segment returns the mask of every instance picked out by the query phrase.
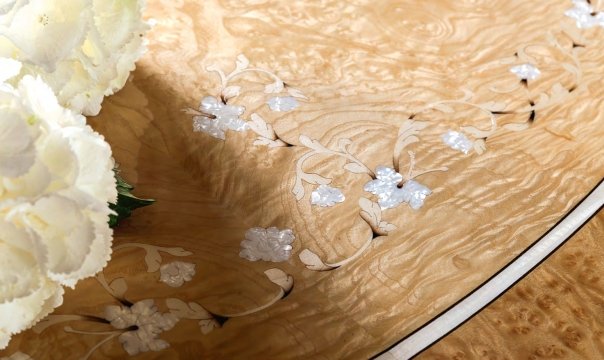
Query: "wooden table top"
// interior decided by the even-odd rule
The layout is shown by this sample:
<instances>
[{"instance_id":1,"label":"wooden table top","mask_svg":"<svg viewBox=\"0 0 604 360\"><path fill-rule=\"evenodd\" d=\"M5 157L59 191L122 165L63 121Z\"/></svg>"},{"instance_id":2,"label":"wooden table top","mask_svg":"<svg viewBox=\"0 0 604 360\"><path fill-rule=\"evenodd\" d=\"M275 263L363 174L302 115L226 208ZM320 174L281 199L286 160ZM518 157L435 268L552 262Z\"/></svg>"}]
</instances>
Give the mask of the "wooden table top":
<instances>
[{"instance_id":1,"label":"wooden table top","mask_svg":"<svg viewBox=\"0 0 604 360\"><path fill-rule=\"evenodd\" d=\"M89 121L111 144L124 177L136 186L137 195L158 199L156 205L139 211L116 231L113 259L101 278L85 280L66 293L64 305L35 329L15 337L2 357L20 351L37 359L122 359L128 356L120 340L125 331L139 337L141 328L118 330L105 321L107 306L129 306L149 298L159 314L177 314L179 322L156 335L168 349L142 352L135 359L362 359L374 356L417 329L494 274L548 230L604 178L604 87L600 86L604 67L604 28L581 30L564 14L573 4L565 0L534 2L502 0L416 1L366 0L292 1L235 0L149 1L148 14L157 24L149 34L149 50L123 90L105 101L101 115ZM603 353L603 322L602 243L604 215L600 215L544 264L488 308L421 356L425 358L587 358ZM432 190L418 211L403 203L392 209L380 210L375 196L363 190L380 164L397 170ZM238 256L247 229L273 227L292 229L296 237L291 258L285 262L251 262ZM206 95L246 108L240 118L255 122L244 132L201 120L198 106ZM176 261L195 264L195 277L178 288L160 282L160 266ZM343 191L347 200L330 208L311 206L310 194L326 182ZM450 129L465 132L475 146L466 154L448 147L441 138ZM542 73L538 79L522 82L509 69L525 62L535 63ZM298 107L290 111L272 111L266 102L277 96L297 99ZM196 112L201 124L213 124L214 133L192 131ZM441 169L420 175L422 169Z\"/></svg>"}]
</instances>

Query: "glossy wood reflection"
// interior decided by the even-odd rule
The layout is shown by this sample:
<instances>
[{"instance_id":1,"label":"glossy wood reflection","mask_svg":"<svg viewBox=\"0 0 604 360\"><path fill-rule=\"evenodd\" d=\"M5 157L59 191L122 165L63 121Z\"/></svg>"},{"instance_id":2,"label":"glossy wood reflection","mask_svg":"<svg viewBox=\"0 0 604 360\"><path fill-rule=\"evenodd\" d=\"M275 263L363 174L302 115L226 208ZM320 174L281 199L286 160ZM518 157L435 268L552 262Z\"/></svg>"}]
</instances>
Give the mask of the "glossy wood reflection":
<instances>
[{"instance_id":1,"label":"glossy wood reflection","mask_svg":"<svg viewBox=\"0 0 604 360\"><path fill-rule=\"evenodd\" d=\"M228 0L181 1L150 1L148 14L158 22L149 35L149 50L123 91L105 101L100 117L90 120L94 128L106 136L127 179L137 186L137 194L158 199L158 204L140 211L116 232L115 244L138 242L161 246L180 246L195 253L187 260L198 264L195 281L175 290L157 282L157 275L145 272L144 253L134 250L116 252L106 272L107 278L125 277L129 286L126 296L131 301L154 298L163 312L166 297L197 302L217 314L240 312L264 304L275 296L275 287L262 272L276 266L294 277L295 285L288 297L262 312L231 320L209 334L202 334L196 321L184 320L160 337L171 343L168 350L139 354L139 359L366 359L400 340L483 282L550 228L604 177L604 89L599 82L604 68L603 33L601 29L585 31L585 46L572 51L583 65L582 82L557 105L538 112L534 125L522 132L502 131L487 139L487 153L466 155L447 148L439 137L447 130L465 124L487 128L484 113L474 108L455 108L453 112L424 111L420 119L430 123L412 149L421 168L449 167L447 172L424 175L420 180L434 191L419 212L405 205L384 212L384 219L398 227L391 235L376 237L367 252L354 263L330 272L308 271L297 257L301 249L309 249L330 263L349 257L362 246L371 230L359 214L358 198L371 196L362 189L371 177L345 171L345 160L322 157L308 162L307 171L328 176L346 193L346 202L330 209L311 208L308 196L313 187L306 184L306 197L298 202L293 194L297 160L309 150L301 145L300 134L334 148L342 138L351 140L350 151L370 168L393 165L393 149L401 122L433 101L463 98L464 89L473 90L477 104L503 100L518 109L551 90L556 83L572 88L573 77L562 64L570 62L568 54L543 45L550 32L558 34L562 26L575 26L563 14L572 4L565 0L535 2L503 0L423 1L355 0L304 1ZM303 91L309 99L293 112L271 113L262 92L267 79L253 74L240 80L242 94L232 102L264 117L289 147L271 149L254 145L255 134L227 131L226 142L192 130L192 117L181 110L198 107L202 96L219 96L220 79L205 70L210 64L231 72L238 54L245 54L254 66L273 71L288 84ZM60 324L39 335L30 331L17 337L3 355L20 350L38 359L77 359L98 343L99 338L67 333ZM237 256L246 229L254 226L292 228L296 235L292 259L280 264L251 263ZM116 303L95 280L87 280L68 293L58 314L101 315L105 306ZM510 94L495 94L490 88L518 86L518 80L499 59L518 61L513 54L526 44L537 44L529 54L541 62L543 78ZM533 313L530 302L517 316L500 344L520 335ZM127 355L116 339L101 346L90 359L123 358ZM564 272L555 272L544 280L565 287ZM561 325L559 336L572 338L577 325ZM527 122L528 113L503 117L504 122ZM71 322L67 325L84 330L93 325ZM575 49L566 37L563 45ZM440 349L437 356L451 356Z\"/></svg>"},{"instance_id":2,"label":"glossy wood reflection","mask_svg":"<svg viewBox=\"0 0 604 360\"><path fill-rule=\"evenodd\" d=\"M549 259L500 298L467 323L420 355L417 359L476 359L480 358L497 359L604 359L604 280L601 276L604 272L604 247L602 243L604 236L604 211L598 215Z\"/></svg>"}]
</instances>

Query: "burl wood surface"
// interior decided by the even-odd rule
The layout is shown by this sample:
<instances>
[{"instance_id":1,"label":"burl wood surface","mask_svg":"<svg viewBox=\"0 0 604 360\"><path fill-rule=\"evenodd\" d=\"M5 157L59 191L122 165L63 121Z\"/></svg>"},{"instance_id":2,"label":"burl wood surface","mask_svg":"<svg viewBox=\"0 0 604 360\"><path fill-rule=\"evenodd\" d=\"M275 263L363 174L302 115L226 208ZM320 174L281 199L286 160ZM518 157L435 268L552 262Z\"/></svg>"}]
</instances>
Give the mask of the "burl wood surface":
<instances>
[{"instance_id":1,"label":"burl wood surface","mask_svg":"<svg viewBox=\"0 0 604 360\"><path fill-rule=\"evenodd\" d=\"M490 359L494 360L515 359L604 359L604 270L604 211L599 214L543 264L500 298L467 323L420 355L417 359Z\"/></svg>"},{"instance_id":2,"label":"burl wood surface","mask_svg":"<svg viewBox=\"0 0 604 360\"><path fill-rule=\"evenodd\" d=\"M196 321L184 320L160 336L172 345L165 351L140 354L139 359L362 359L375 355L425 323L492 275L543 234L604 177L604 89L600 83L604 67L604 31L600 28L584 31L581 46L560 33L561 26L575 26L563 13L572 6L570 1L512 1L508 0L404 1L368 0L295 1L231 0L177 1L150 1L148 13L158 24L149 34L150 48L123 91L105 101L100 117L91 120L92 126L108 138L125 177L137 185L137 194L158 199L157 204L139 212L116 232L115 245L132 242L182 247L195 253L185 260L198 264L194 281L174 290L158 282L158 274L147 273L142 249L117 251L105 273L108 279L126 277L130 302L153 298L162 311L167 311L163 300L170 297L198 303L216 314L241 312L269 302L278 291L262 272L276 266L294 277L293 293L262 312L228 320L223 327L203 336ZM346 194L346 202L330 209L311 207L307 196L315 187L305 184L306 196L298 202L291 191L296 178L296 161L310 150L301 145L299 135L306 135L333 149L340 138L351 139L350 151L372 170L378 165L393 166L393 150L401 123L431 102L463 98L463 88L474 92L473 103L505 102L510 110L522 108L558 83L571 91L557 104L538 111L534 124L520 133L502 129L488 138L486 153L465 155L447 148L439 138L447 130L465 124L489 128L483 110L455 105L452 112L424 111L416 118L429 123L412 149L421 168L449 167L449 171L424 175L418 180L434 191L418 212L405 205L384 212L384 219L399 227L389 235L376 238L360 259L330 272L308 271L297 257L301 249L310 249L327 262L336 262L353 255L373 232L359 214L358 199L371 196L362 189L371 176L346 172L342 158L318 156L305 164L305 170L327 176ZM204 69L213 63L229 72L242 52L256 66L270 70L310 98L293 112L273 113L265 106L262 90L268 79L251 74L236 81L243 93L231 102L263 116L290 147L272 149L253 145L255 134L228 131L225 142L192 130L191 117L181 109L197 106L204 95L219 96L219 79ZM30 331L15 338L5 354L20 350L37 359L78 359L101 340L96 336L66 333L62 323L38 335ZM291 228L296 234L293 257L286 263L248 262L237 255L245 230L253 226ZM519 85L507 62L523 46L543 43L552 32L567 52L539 46L527 49L542 71L542 78L509 94L495 94L490 87L508 88ZM93 278L69 292L57 314L101 315L105 306L116 303ZM123 358L127 356L116 338L102 345L90 359ZM522 301L536 296L536 307L527 305L527 320L541 306L552 306L559 300L539 297L525 289ZM579 320L597 308L577 299L573 309L560 309L561 314L576 311ZM580 61L583 74L578 83L562 64L572 62L568 50ZM568 274L551 272L545 286L565 286ZM573 331L584 334L578 319L560 326L561 337ZM527 121L529 113L498 116L501 124ZM73 329L110 329L108 325L71 322ZM498 345L521 335L510 329ZM517 318L511 328L528 327Z\"/></svg>"}]
</instances>

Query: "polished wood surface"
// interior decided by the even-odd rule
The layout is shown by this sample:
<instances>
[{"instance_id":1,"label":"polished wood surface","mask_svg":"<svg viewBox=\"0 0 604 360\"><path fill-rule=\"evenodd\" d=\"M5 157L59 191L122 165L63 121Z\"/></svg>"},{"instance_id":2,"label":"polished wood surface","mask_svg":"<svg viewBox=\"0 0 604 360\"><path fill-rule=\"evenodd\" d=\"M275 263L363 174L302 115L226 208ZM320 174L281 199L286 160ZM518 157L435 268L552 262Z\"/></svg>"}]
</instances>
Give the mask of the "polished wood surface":
<instances>
[{"instance_id":1,"label":"polished wood surface","mask_svg":"<svg viewBox=\"0 0 604 360\"><path fill-rule=\"evenodd\" d=\"M194 281L176 290L159 283L157 273L147 273L142 249L117 250L104 275L110 280L124 276L129 286L125 295L130 302L154 298L161 311L167 311L163 299L172 298L194 301L215 314L233 314L265 304L275 297L276 287L262 273L269 268L279 268L294 277L293 292L264 311L228 320L223 327L203 335L196 320L183 320L160 337L171 344L167 350L140 354L139 359L365 359L387 348L467 294L542 235L604 177L604 90L600 82L604 68L603 31L587 30L581 47L573 47L572 38L560 32L563 26L575 26L563 15L571 1L535 2L501 0L427 1L266 1L250 0L150 1L148 13L158 23L149 35L150 48L123 91L105 101L100 117L90 120L93 127L107 137L126 178L137 186L137 194L158 199L157 205L141 210L116 232L115 244L137 243L183 248L194 253L185 259L198 265ZM419 212L405 205L383 212L384 219L398 228L386 236L377 237L359 259L332 271L320 272L307 269L297 255L308 248L326 262L337 262L353 255L373 232L360 214L359 198L371 196L362 190L370 175L348 173L341 157L315 157L304 165L307 171L331 177L332 183L345 191L347 200L334 208L311 208L308 196L313 187L305 183L306 197L298 201L292 192L296 177L296 161L310 150L299 140L303 134L333 149L340 139L351 139L350 151L368 167L393 166L393 150L402 121L415 114L429 125L420 135L421 141L412 145L419 168L449 167L449 171L427 174L419 180L434 191ZM243 91L233 102L261 115L289 147L273 148L254 145L255 133L227 131L226 142L192 130L191 116L181 110L197 107L202 96L220 94L220 81L205 68L212 65L231 71L238 55L244 53L253 65L270 70L308 97L296 111L273 113L264 105L266 77L250 74L238 81ZM447 130L465 124L488 128L483 109L453 104L453 111L433 111L428 104L463 97L465 88L474 92L472 103L505 102L512 109L525 108L530 100L541 100L558 84L572 90L551 106L538 110L534 123L524 131L501 130L488 137L486 153L465 155L447 148L439 138ZM37 334L32 331L15 337L6 354L19 350L37 359L79 359L103 337L67 333L62 323ZM237 256L245 231L253 226L291 228L296 235L293 258L284 263L249 262ZM55 313L101 316L105 306L117 303L93 278L67 293L64 305ZM539 43L526 51L542 65L543 78L524 88L509 71L519 49ZM521 311L518 302L515 320L501 320L511 329L497 345L521 336L534 310ZM126 354L116 339L100 346L90 359L124 358ZM587 336L574 319L553 335L572 340L574 332ZM575 308L560 310L561 319L575 311L586 316L596 309L576 298ZM567 281L563 272L553 272L545 279L559 292ZM526 123L531 111L501 116L501 123ZM72 321L68 325L78 329L112 329L109 325ZM579 81L564 65L580 60L582 73ZM546 46L549 32L555 35L564 51ZM433 353L446 358L462 339ZM491 87L519 89L510 94L496 94ZM587 258L575 255L576 269L582 269Z\"/></svg>"},{"instance_id":2,"label":"polished wood surface","mask_svg":"<svg viewBox=\"0 0 604 360\"><path fill-rule=\"evenodd\" d=\"M417 359L604 359L604 270L604 211L602 211L546 261L514 287L468 322L420 355Z\"/></svg>"}]
</instances>

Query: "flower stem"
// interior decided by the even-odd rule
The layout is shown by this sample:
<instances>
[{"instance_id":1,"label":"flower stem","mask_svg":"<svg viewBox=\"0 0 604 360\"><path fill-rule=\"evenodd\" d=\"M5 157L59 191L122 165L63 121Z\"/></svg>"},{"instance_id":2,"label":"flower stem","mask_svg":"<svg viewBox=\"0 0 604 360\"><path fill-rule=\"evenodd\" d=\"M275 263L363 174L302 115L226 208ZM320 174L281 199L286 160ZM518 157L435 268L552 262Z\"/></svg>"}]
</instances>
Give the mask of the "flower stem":
<instances>
[{"instance_id":1,"label":"flower stem","mask_svg":"<svg viewBox=\"0 0 604 360\"><path fill-rule=\"evenodd\" d=\"M327 263L324 265L330 266L328 267L338 268L352 262L361 256L369 247L374 238L373 232L370 237L361 248L360 248L350 257L346 259L336 263L331 264Z\"/></svg>"},{"instance_id":2,"label":"flower stem","mask_svg":"<svg viewBox=\"0 0 604 360\"><path fill-rule=\"evenodd\" d=\"M253 314L261 311L266 309L270 307L282 299L287 295L286 292L282 289L281 288L279 294L275 297L269 302L263 305L256 308L239 313L222 315L214 314L217 318L230 318L241 317Z\"/></svg>"},{"instance_id":3,"label":"flower stem","mask_svg":"<svg viewBox=\"0 0 604 360\"><path fill-rule=\"evenodd\" d=\"M103 345L121 334L123 332L114 332L114 333L98 343L92 348L88 351L84 357L82 357L82 360L86 360L89 359L92 354L99 348Z\"/></svg>"}]
</instances>

